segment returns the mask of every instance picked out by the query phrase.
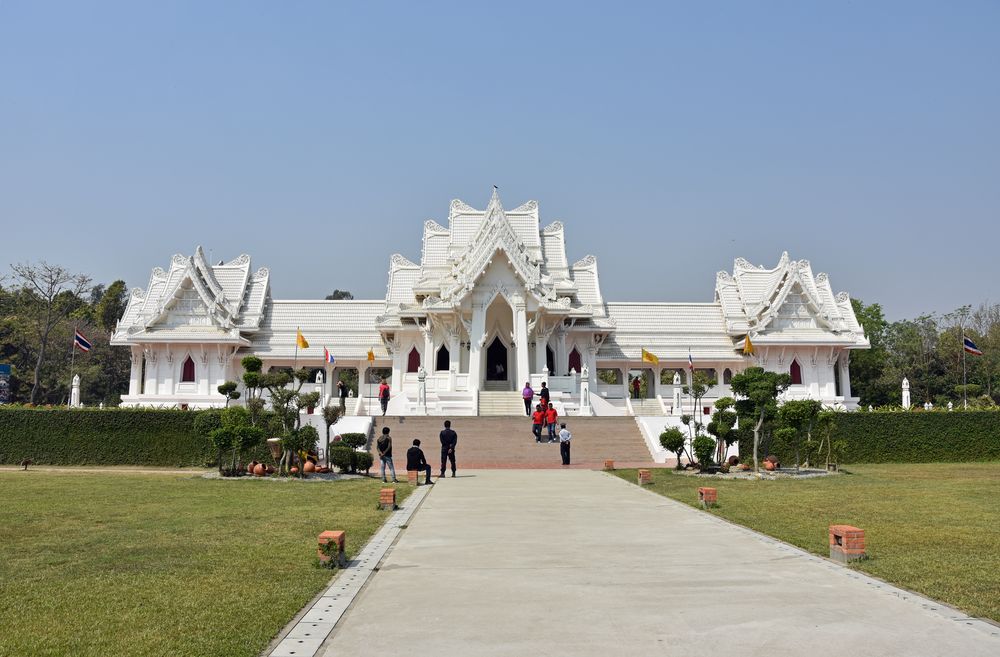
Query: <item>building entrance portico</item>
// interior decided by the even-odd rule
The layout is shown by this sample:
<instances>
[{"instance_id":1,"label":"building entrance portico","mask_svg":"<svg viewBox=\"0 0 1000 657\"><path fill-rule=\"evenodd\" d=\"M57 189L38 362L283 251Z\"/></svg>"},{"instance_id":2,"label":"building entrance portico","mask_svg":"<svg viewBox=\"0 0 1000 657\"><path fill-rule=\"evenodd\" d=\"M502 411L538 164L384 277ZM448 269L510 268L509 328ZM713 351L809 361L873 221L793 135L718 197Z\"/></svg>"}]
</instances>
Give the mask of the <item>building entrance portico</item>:
<instances>
[{"instance_id":1,"label":"building entrance portico","mask_svg":"<svg viewBox=\"0 0 1000 657\"><path fill-rule=\"evenodd\" d=\"M493 339L486 352L486 381L509 383L509 365L508 350L505 344L496 335Z\"/></svg>"}]
</instances>

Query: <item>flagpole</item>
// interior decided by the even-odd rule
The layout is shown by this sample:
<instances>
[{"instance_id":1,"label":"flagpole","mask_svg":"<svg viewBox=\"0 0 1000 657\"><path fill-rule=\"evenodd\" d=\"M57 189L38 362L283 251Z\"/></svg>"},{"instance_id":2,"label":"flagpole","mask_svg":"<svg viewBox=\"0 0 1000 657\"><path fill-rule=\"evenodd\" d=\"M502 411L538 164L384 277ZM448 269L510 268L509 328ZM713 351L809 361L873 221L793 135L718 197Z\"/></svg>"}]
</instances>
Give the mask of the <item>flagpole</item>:
<instances>
[{"instance_id":1,"label":"flagpole","mask_svg":"<svg viewBox=\"0 0 1000 657\"><path fill-rule=\"evenodd\" d=\"M966 355L964 329L964 323L962 329L962 338L961 342L963 371L963 406L964 410L967 410L967 382L966 359Z\"/></svg>"},{"instance_id":2,"label":"flagpole","mask_svg":"<svg viewBox=\"0 0 1000 657\"><path fill-rule=\"evenodd\" d=\"M67 407L71 407L72 399L72 381L74 373L74 369L76 345L76 334L77 330L74 326L74 333L71 344L71 355L70 392L67 401Z\"/></svg>"},{"instance_id":3,"label":"flagpole","mask_svg":"<svg viewBox=\"0 0 1000 657\"><path fill-rule=\"evenodd\" d=\"M297 326L297 330L295 343L296 343L293 361L293 377L297 366L297 354L299 343L300 327Z\"/></svg>"}]
</instances>

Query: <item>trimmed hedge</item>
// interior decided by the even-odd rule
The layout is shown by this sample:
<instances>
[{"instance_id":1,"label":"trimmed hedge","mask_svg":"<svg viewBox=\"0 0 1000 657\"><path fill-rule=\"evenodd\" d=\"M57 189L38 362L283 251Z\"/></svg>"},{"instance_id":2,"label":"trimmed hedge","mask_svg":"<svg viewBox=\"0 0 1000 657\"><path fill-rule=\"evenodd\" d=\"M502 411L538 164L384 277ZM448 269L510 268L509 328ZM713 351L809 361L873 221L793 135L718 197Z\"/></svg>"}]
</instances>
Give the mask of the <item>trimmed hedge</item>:
<instances>
[{"instance_id":1,"label":"trimmed hedge","mask_svg":"<svg viewBox=\"0 0 1000 657\"><path fill-rule=\"evenodd\" d=\"M845 463L878 463L961 462L995 460L1000 459L1000 411L915 412L855 412L838 414L833 435L833 441L844 441L845 445L841 461Z\"/></svg>"},{"instance_id":2,"label":"trimmed hedge","mask_svg":"<svg viewBox=\"0 0 1000 657\"><path fill-rule=\"evenodd\" d=\"M35 464L62 465L203 466L214 463L217 455L209 440L198 436L194 429L194 422L200 411L120 408L116 409L88 409L0 407L0 463L15 464L30 458Z\"/></svg>"}]
</instances>

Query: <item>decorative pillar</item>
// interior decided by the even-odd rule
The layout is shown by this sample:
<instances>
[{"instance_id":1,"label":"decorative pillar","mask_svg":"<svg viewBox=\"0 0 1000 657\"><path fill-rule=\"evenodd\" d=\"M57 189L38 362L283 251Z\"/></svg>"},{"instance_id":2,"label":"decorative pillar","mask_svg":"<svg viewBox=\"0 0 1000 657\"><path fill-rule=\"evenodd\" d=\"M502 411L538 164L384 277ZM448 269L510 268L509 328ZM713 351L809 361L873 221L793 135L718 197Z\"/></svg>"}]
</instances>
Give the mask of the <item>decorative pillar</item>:
<instances>
[{"instance_id":1,"label":"decorative pillar","mask_svg":"<svg viewBox=\"0 0 1000 657\"><path fill-rule=\"evenodd\" d=\"M534 371L540 373L546 368L546 350L549 336L539 333L536 328L535 343L535 364Z\"/></svg>"},{"instance_id":2,"label":"decorative pillar","mask_svg":"<svg viewBox=\"0 0 1000 657\"><path fill-rule=\"evenodd\" d=\"M449 362L450 380L450 389L455 390L455 379L454 375L461 370L461 345L459 332L457 331L448 335Z\"/></svg>"},{"instance_id":3,"label":"decorative pillar","mask_svg":"<svg viewBox=\"0 0 1000 657\"><path fill-rule=\"evenodd\" d=\"M590 415L589 411L590 405L590 390L589 392L590 383L589 379L590 375L590 370L588 364L585 363L583 366L580 379L580 403L581 409L587 409L587 412L583 413L583 415Z\"/></svg>"},{"instance_id":4,"label":"decorative pillar","mask_svg":"<svg viewBox=\"0 0 1000 657\"><path fill-rule=\"evenodd\" d=\"M482 384L482 355L485 339L485 311L482 301L474 298L472 306L473 310L469 339L470 343L469 366L469 391L479 390Z\"/></svg>"},{"instance_id":5,"label":"decorative pillar","mask_svg":"<svg viewBox=\"0 0 1000 657\"><path fill-rule=\"evenodd\" d=\"M421 333L424 340L422 360L421 366L427 371L433 371L434 359L434 348L433 331L429 324L421 327Z\"/></svg>"},{"instance_id":6,"label":"decorative pillar","mask_svg":"<svg viewBox=\"0 0 1000 657\"><path fill-rule=\"evenodd\" d=\"M526 308L524 302L516 303L514 315L516 369L516 373L515 389L519 389L523 386L525 382L530 380L530 375Z\"/></svg>"},{"instance_id":7,"label":"decorative pillar","mask_svg":"<svg viewBox=\"0 0 1000 657\"><path fill-rule=\"evenodd\" d=\"M852 397L850 381L849 360L850 351L843 351L841 359L842 364L841 373L841 379L843 397L848 398Z\"/></svg>"},{"instance_id":8,"label":"decorative pillar","mask_svg":"<svg viewBox=\"0 0 1000 657\"><path fill-rule=\"evenodd\" d=\"M135 396L140 394L141 386L141 376L143 355L141 348L134 346L130 350L130 357L131 363L129 387L129 396Z\"/></svg>"},{"instance_id":9,"label":"decorative pillar","mask_svg":"<svg viewBox=\"0 0 1000 657\"><path fill-rule=\"evenodd\" d=\"M555 361L554 365L556 370L555 375L558 376L565 374L568 370L568 355L566 341L567 334L565 330L560 328L557 334Z\"/></svg>"},{"instance_id":10,"label":"decorative pillar","mask_svg":"<svg viewBox=\"0 0 1000 657\"><path fill-rule=\"evenodd\" d=\"M675 370L672 382L673 386L673 414L678 416L682 415L681 402L681 378L678 372Z\"/></svg>"},{"instance_id":11,"label":"decorative pillar","mask_svg":"<svg viewBox=\"0 0 1000 657\"><path fill-rule=\"evenodd\" d=\"M622 386L624 395L624 398L628 399L630 395L629 386L629 381L628 377L629 367L625 367L620 369L622 377Z\"/></svg>"},{"instance_id":12,"label":"decorative pillar","mask_svg":"<svg viewBox=\"0 0 1000 657\"><path fill-rule=\"evenodd\" d=\"M907 378L902 379L902 407L905 409L909 409L911 405L910 390L910 384Z\"/></svg>"}]
</instances>

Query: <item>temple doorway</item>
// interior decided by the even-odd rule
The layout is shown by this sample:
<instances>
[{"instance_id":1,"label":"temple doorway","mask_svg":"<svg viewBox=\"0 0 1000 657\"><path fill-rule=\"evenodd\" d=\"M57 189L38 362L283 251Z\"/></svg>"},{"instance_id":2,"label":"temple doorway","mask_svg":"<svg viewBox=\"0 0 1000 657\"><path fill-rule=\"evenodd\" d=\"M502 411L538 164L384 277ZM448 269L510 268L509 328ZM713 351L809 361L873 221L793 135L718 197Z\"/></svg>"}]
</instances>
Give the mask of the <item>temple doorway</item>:
<instances>
[{"instance_id":1,"label":"temple doorway","mask_svg":"<svg viewBox=\"0 0 1000 657\"><path fill-rule=\"evenodd\" d=\"M486 359L486 381L508 381L509 365L508 354L508 350L505 344L501 341L499 337L495 337L487 348Z\"/></svg>"}]
</instances>

